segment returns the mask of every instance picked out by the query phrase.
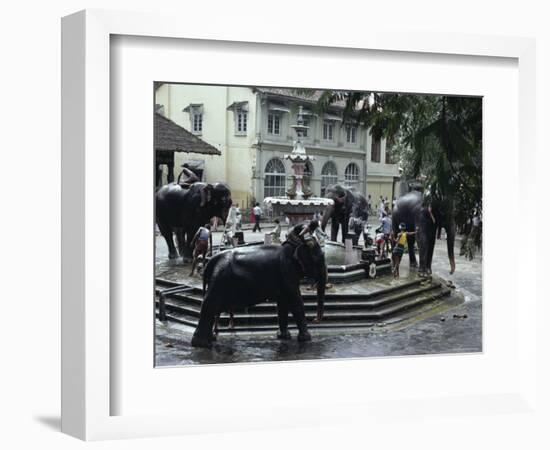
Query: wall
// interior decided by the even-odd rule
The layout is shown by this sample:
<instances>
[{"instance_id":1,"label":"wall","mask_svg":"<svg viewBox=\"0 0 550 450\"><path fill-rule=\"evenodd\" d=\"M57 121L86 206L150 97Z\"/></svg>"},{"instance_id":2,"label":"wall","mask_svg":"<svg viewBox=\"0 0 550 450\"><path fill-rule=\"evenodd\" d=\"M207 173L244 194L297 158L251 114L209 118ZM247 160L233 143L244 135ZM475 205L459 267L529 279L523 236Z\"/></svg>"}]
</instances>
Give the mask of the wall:
<instances>
[{"instance_id":1,"label":"wall","mask_svg":"<svg viewBox=\"0 0 550 450\"><path fill-rule=\"evenodd\" d=\"M175 155L176 175L179 173L181 164L188 159L204 160L205 165L204 180L208 182L226 181L232 189L232 198L241 205L247 201L251 191L251 168L253 164L254 153L252 149L252 145L255 139L255 124L253 119L256 109L255 96L249 88L200 85L176 84L166 84L157 89L156 103L164 105L164 111L166 116L187 130L192 130L190 114L183 111L190 103L203 104L203 120L202 133L197 136L221 151L221 155L207 155L177 152ZM249 115L247 136L236 136L234 125L234 111L227 111L227 107L236 101L249 101Z\"/></svg>"}]
</instances>

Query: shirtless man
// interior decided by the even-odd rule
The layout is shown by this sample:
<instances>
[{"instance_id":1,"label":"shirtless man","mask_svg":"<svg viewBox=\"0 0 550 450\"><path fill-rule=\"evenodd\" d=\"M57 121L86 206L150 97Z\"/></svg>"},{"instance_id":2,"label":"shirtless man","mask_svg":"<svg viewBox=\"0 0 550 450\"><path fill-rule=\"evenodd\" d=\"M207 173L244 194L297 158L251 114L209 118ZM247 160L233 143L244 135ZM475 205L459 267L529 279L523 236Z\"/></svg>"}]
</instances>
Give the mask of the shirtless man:
<instances>
[{"instance_id":1,"label":"shirtless man","mask_svg":"<svg viewBox=\"0 0 550 450\"><path fill-rule=\"evenodd\" d=\"M195 182L200 181L198 177L190 168L187 162L182 165L182 170L178 177L177 183L182 187L184 188L188 188L192 184ZM185 174L185 179L182 180L182 178Z\"/></svg>"},{"instance_id":2,"label":"shirtless man","mask_svg":"<svg viewBox=\"0 0 550 450\"><path fill-rule=\"evenodd\" d=\"M199 255L202 255L203 261L205 261L207 253L212 251L212 234L210 230L210 224L205 224L204 226L199 228L192 240L191 246L194 246L192 268L189 276L194 276L195 268L197 264Z\"/></svg>"}]
</instances>

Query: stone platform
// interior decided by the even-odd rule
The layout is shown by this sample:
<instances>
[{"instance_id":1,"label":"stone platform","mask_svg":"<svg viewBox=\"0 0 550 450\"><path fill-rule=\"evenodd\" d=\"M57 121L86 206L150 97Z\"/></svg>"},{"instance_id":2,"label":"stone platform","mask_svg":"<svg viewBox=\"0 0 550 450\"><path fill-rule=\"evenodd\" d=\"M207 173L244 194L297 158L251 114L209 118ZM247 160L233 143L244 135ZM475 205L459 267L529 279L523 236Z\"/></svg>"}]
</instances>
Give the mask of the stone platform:
<instances>
[{"instance_id":1,"label":"stone platform","mask_svg":"<svg viewBox=\"0 0 550 450\"><path fill-rule=\"evenodd\" d=\"M323 322L319 324L309 324L312 330L358 329L365 328L382 328L405 324L410 321L428 317L459 305L465 300L451 288L447 284L443 279L436 277L426 280L413 276L398 280L387 276L383 277L335 286L327 291L325 301L325 314ZM159 305L159 295L167 289L183 285L189 287L185 292L166 295L164 300L166 317L168 321L186 325L193 328L197 326L203 299L201 281L199 277L181 279L175 271L156 278L157 309ZM220 333L276 331L278 322L276 304L272 302L266 302L241 310L234 310L234 328L228 329L228 314L222 314L220 321ZM308 321L312 321L316 313L316 294L303 285L301 289ZM295 327L290 315L290 328Z\"/></svg>"}]
</instances>

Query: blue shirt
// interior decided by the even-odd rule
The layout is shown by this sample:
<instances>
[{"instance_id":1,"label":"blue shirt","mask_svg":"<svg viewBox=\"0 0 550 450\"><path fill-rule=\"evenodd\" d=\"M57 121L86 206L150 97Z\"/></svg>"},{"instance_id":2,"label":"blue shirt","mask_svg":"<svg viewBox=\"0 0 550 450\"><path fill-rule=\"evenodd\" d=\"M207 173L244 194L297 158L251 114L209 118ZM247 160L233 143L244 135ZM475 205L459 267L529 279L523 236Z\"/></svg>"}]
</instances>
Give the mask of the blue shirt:
<instances>
[{"instance_id":1,"label":"blue shirt","mask_svg":"<svg viewBox=\"0 0 550 450\"><path fill-rule=\"evenodd\" d=\"M385 234L390 234L391 232L392 225L392 221L390 217L389 216L385 216L387 217L382 218L381 222L382 228L382 232Z\"/></svg>"},{"instance_id":2,"label":"blue shirt","mask_svg":"<svg viewBox=\"0 0 550 450\"><path fill-rule=\"evenodd\" d=\"M199 234L198 239L201 240L208 240L210 235L210 231L206 228L202 227L199 230Z\"/></svg>"}]
</instances>

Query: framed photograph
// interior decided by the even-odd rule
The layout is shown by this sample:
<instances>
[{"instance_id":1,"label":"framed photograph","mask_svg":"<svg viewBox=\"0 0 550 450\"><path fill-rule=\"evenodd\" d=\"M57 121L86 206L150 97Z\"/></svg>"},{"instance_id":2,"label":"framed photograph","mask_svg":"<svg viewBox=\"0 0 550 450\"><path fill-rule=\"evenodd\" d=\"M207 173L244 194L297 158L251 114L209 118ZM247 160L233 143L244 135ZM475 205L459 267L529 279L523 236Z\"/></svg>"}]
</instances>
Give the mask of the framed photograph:
<instances>
[{"instance_id":1,"label":"framed photograph","mask_svg":"<svg viewBox=\"0 0 550 450\"><path fill-rule=\"evenodd\" d=\"M520 415L533 411L536 394L536 330L528 321L536 302L535 286L528 282L533 269L519 262L530 259L526 245L510 245L502 214L519 217L529 190L528 175L534 166L535 43L529 39L351 30L343 37L266 28L262 33L224 26L212 31L167 15L84 11L62 19L63 74L62 287L62 431L85 440L320 425L371 420L399 421L406 415L426 417L490 415L506 410ZM509 195L502 196L502 186L510 186Z\"/></svg>"}]
</instances>

